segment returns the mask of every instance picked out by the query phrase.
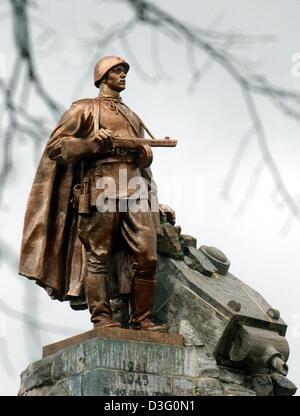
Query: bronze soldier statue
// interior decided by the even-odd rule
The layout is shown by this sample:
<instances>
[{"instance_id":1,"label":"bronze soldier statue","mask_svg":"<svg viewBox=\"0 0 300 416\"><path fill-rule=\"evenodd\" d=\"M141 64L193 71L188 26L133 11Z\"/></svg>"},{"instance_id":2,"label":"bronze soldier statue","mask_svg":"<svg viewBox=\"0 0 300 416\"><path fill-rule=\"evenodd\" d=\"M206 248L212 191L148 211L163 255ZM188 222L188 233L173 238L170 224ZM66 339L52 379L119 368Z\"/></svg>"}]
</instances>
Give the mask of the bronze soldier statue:
<instances>
[{"instance_id":1,"label":"bronze soldier statue","mask_svg":"<svg viewBox=\"0 0 300 416\"><path fill-rule=\"evenodd\" d=\"M151 308L154 300L155 276L157 262L156 243L161 231L156 189L149 166L152 160L151 148L146 144L129 147L117 145L124 139L142 140L145 130L153 137L139 117L122 102L119 92L124 91L129 64L120 57L106 56L96 63L94 73L94 84L100 91L98 98L77 100L65 113L50 137L36 174L26 211L20 262L20 274L34 280L48 291L51 298L71 301L71 305L82 305L86 299L94 326L107 327L121 327L120 323L113 320L108 289L111 256L116 246L122 249L129 261L132 272L130 296L131 309L130 328L151 331L164 331L166 327L154 323L151 317ZM132 197L135 190L128 186L132 178L142 178L148 188L148 195L152 202L151 209L136 212L119 208ZM113 179L116 185L110 198L114 199L116 209L110 211L99 210L97 203L103 190L99 189L99 177ZM126 188L120 186L120 171L125 172Z\"/></svg>"}]
</instances>

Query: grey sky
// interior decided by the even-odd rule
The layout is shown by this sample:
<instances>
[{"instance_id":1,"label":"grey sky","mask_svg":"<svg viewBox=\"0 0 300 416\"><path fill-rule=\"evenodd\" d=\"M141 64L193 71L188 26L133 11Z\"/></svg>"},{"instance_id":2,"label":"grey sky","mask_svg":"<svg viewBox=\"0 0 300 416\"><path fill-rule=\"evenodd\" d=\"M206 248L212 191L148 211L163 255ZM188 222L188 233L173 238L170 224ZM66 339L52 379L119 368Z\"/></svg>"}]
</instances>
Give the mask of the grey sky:
<instances>
[{"instance_id":1,"label":"grey sky","mask_svg":"<svg viewBox=\"0 0 300 416\"><path fill-rule=\"evenodd\" d=\"M289 325L288 338L291 349L289 378L300 386L299 356L300 352L300 308L299 303L300 241L300 222L293 220L276 190L267 167L261 163L261 155L255 137L250 142L231 190L230 201L224 201L221 196L225 178L239 141L251 124L239 88L222 68L215 64L190 94L187 90L192 78L184 44L173 42L161 36L155 37L148 27L139 27L127 38L134 58L124 44L118 40L108 48L98 50L94 42L101 39L102 30L131 17L129 9L119 2L88 0L84 2L77 0L52 1L40 0L32 15L34 23L32 37L38 59L38 69L49 92L66 108L76 99L95 96L97 92L91 81L94 61L104 54L119 54L126 57L131 64L127 88L123 95L124 101L139 114L158 138L167 135L179 139L178 149L156 149L153 170L158 185L160 201L173 207L177 213L177 220L184 233L195 235L199 244L214 245L226 253L231 261L231 272L262 294L273 307L280 310L283 318ZM7 263L2 258L0 286L0 354L7 357L5 366L0 363L0 395L16 394L19 384L19 374L32 361L41 358L41 346L90 328L88 313L71 311L68 305L52 301L42 289L18 275L16 265ZM178 18L204 28L214 25L221 31L234 30L249 34L273 34L276 38L274 42L238 50L239 55L256 60L258 69L275 83L285 87L300 90L300 79L292 76L292 55L300 52L299 35L300 2L296 0L236 0L184 1L161 0L154 2ZM1 237L12 251L19 252L25 204L30 190L38 159L34 157L30 141L19 141L14 153L15 167L4 195L5 204L0 211ZM300 126L286 118L264 99L258 98L257 102L267 133L269 145L291 195L300 202L299 176ZM14 59L11 20L0 20L0 53L4 55L9 72ZM243 197L254 169L262 171L253 196L243 211ZM22 314L35 315L45 324L38 329L19 319L16 313L5 307L2 301ZM157 82L146 82L138 70L138 64L150 77L165 73ZM33 99L31 105L32 111L43 115L44 109ZM161 67L153 59L152 49L160 57ZM204 54L197 53L198 64L206 60ZM7 340L7 352L2 341ZM0 11L5 9L3 0Z\"/></svg>"}]
</instances>

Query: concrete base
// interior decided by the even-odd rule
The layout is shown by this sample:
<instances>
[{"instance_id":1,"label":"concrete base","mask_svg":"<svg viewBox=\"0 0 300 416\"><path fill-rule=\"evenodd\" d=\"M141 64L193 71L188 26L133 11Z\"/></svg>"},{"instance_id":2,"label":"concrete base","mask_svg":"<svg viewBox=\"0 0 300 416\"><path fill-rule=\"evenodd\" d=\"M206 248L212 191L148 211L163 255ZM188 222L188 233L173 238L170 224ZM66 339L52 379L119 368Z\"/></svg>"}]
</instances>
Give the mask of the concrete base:
<instances>
[{"instance_id":1,"label":"concrete base","mask_svg":"<svg viewBox=\"0 0 300 416\"><path fill-rule=\"evenodd\" d=\"M170 396L185 395L191 396L256 395L255 391L244 386L244 374L229 371L230 377L226 374L228 381L224 383L224 371L217 366L213 357L202 347L178 345L182 337L177 334L146 334L151 337L159 335L164 343L157 342L143 341L125 339L129 332L139 333L139 331L113 330L120 332L118 339L109 339L108 334L86 340L70 346L70 339L44 348L45 359L32 363L22 374L19 395L32 396L49 396L53 395L66 396L159 396L166 395ZM85 338L87 334L79 334L77 340ZM57 348L67 344L69 345L63 349ZM49 355L51 349L56 352Z\"/></svg>"}]
</instances>

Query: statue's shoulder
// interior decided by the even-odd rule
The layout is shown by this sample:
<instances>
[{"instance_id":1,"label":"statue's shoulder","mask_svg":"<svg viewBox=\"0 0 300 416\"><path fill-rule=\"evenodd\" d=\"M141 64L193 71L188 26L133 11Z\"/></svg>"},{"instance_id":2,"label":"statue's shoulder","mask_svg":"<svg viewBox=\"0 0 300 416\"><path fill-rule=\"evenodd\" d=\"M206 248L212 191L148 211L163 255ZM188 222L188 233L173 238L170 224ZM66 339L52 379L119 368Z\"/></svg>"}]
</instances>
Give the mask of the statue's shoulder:
<instances>
[{"instance_id":1,"label":"statue's shoulder","mask_svg":"<svg viewBox=\"0 0 300 416\"><path fill-rule=\"evenodd\" d=\"M92 98L82 98L84 99L80 99L73 102L72 105L75 106L79 107L83 110L84 110L93 106L93 103L94 99Z\"/></svg>"}]
</instances>

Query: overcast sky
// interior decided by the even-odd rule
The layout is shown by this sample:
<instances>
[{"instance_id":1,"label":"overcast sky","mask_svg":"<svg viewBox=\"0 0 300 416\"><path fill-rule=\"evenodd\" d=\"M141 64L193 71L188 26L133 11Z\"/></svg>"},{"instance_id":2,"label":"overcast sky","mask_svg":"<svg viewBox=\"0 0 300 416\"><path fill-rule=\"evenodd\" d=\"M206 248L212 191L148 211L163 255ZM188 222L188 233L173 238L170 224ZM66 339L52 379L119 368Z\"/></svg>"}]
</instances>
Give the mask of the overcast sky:
<instances>
[{"instance_id":1,"label":"overcast sky","mask_svg":"<svg viewBox=\"0 0 300 416\"><path fill-rule=\"evenodd\" d=\"M212 245L222 250L231 259L231 272L263 295L274 308L279 309L283 318L289 326L287 337L291 350L289 379L300 386L300 306L299 302L300 242L300 223L293 219L277 191L267 166L262 161L257 139L253 137L249 143L227 200L221 197L225 179L240 140L251 125L240 90L227 73L215 63L199 83L191 87L191 70L185 44L169 40L160 35L156 37L149 28L139 27L129 36L127 43L117 40L108 47L100 50L95 43L101 39L104 30L130 18L131 11L119 2L109 2L69 0L40 0L36 9L31 13L33 25L32 41L37 55L37 65L43 81L51 95L66 108L76 99L96 96L97 92L92 82L92 69L96 60L106 54L118 54L125 57L131 65L123 100L140 115L157 137L171 136L179 140L177 149L156 149L152 171L158 184L160 202L169 204L177 211L177 223L182 226L183 233L196 236L199 244ZM30 362L41 358L42 346L91 328L88 312L73 312L67 304L51 300L43 290L17 274L17 265L2 258L0 273L0 395L15 395L19 386L19 375ZM203 28L212 27L223 31L234 30L253 35L264 34L276 35L273 43L238 49L237 55L257 60L257 69L278 85L300 91L300 78L292 75L292 57L300 52L299 35L300 2L296 0L236 0L184 1L161 0L153 2L178 18ZM5 241L8 249L18 253L21 239L25 206L40 154L35 155L31 141L18 140L14 153L14 169L4 195L5 202L0 211L1 241ZM285 117L265 100L257 97L257 103L267 134L268 142L287 188L294 199L300 201L299 176L300 126ZM14 59L11 19L0 19L0 55L5 62L7 74L11 69ZM260 175L252 197L244 204L244 197L253 173L258 171ZM30 107L34 113L44 115L42 107L33 98ZM196 59L200 64L206 60L205 55L197 52ZM4 0L0 10L5 11Z\"/></svg>"}]
</instances>

